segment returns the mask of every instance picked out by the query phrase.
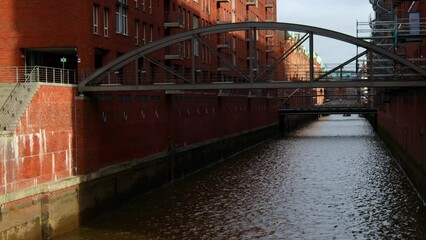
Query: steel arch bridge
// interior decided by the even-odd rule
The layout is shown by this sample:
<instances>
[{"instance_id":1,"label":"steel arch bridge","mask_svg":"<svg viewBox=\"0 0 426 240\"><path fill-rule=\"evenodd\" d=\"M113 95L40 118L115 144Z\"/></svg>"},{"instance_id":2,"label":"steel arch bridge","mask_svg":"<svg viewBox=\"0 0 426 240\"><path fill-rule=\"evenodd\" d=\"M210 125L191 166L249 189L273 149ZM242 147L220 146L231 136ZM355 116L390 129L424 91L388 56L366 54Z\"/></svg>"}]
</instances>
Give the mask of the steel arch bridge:
<instances>
[{"instance_id":1,"label":"steel arch bridge","mask_svg":"<svg viewBox=\"0 0 426 240\"><path fill-rule=\"evenodd\" d=\"M89 75L80 82L78 87L80 92L113 91L167 90L197 90L242 89L267 89L290 88L318 88L341 87L426 87L426 71L419 66L387 50L372 43L341 33L321 28L299 24L272 22L245 22L241 23L221 24L192 30L169 36L145 45L123 55ZM244 72L239 69L206 41L203 37L216 34L244 31L249 35L248 41L250 46L256 48L256 32L260 30L288 31L304 33L303 37L280 56L271 64L263 67L263 71L255 68L255 51L249 51L249 67L248 72ZM183 76L161 62L164 58L159 61L147 56L160 50L187 41L191 41L193 47L202 44L212 51L232 69L244 81L236 82L227 81L207 82L197 82L196 77L198 72L195 51L192 52L190 76ZM385 79L371 76L355 79L342 79L338 81L332 81L327 77L352 62L367 54L376 54L386 57L394 63L411 72L410 74ZM345 42L366 50L357 55L328 72L316 75L314 71L314 36L320 36ZM309 38L309 76L303 81L287 81L277 78L271 80L264 77L266 72L272 70ZM138 62L141 59L148 61L164 69L167 73L176 76L180 81L166 81L162 80L146 83L141 83L136 79L141 72ZM129 68L133 68L133 80L124 82L120 77L123 68ZM255 73L256 69L259 73Z\"/></svg>"}]
</instances>

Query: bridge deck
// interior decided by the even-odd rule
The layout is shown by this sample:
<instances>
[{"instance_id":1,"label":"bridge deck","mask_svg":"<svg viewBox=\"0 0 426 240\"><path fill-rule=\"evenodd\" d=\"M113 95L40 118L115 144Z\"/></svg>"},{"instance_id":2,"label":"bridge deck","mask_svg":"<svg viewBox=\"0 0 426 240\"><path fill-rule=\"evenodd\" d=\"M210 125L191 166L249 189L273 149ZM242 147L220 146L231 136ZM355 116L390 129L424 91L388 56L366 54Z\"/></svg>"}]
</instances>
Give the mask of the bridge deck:
<instances>
[{"instance_id":1,"label":"bridge deck","mask_svg":"<svg viewBox=\"0 0 426 240\"><path fill-rule=\"evenodd\" d=\"M236 89L273 89L296 88L337 88L341 87L343 88L352 87L356 88L363 87L426 87L426 80L421 79L419 80L405 80L391 81L393 80L379 81L353 80L345 81L299 81L295 82L285 81L262 82L246 83L219 82L209 83L181 84L176 84L172 82L168 83L148 85L132 85L110 84L106 84L99 86L87 86L84 88L88 91L135 91L158 90L203 90Z\"/></svg>"}]
</instances>

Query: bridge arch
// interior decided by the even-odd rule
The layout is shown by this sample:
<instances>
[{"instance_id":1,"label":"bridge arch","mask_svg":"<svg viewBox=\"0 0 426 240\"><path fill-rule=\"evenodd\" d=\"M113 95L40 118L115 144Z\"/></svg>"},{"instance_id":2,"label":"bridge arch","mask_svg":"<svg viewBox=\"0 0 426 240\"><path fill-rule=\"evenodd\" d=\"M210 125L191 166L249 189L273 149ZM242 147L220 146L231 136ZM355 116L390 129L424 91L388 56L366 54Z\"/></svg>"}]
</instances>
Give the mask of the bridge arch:
<instances>
[{"instance_id":1,"label":"bridge arch","mask_svg":"<svg viewBox=\"0 0 426 240\"><path fill-rule=\"evenodd\" d=\"M177 43L209 35L227 32L232 32L252 30L267 30L290 31L310 34L311 36L315 35L337 40L358 46L384 56L392 60L405 66L424 77L426 77L426 71L417 65L385 49L374 44L352 36L338 32L312 26L291 23L269 22L245 22L241 23L233 23L216 25L208 27L200 28L187 31L174 35L169 36L164 38L150 43L131 51L121 56L99 69L79 83L79 92L86 92L86 86L103 74L109 71L113 71L117 70L141 57Z\"/></svg>"}]
</instances>

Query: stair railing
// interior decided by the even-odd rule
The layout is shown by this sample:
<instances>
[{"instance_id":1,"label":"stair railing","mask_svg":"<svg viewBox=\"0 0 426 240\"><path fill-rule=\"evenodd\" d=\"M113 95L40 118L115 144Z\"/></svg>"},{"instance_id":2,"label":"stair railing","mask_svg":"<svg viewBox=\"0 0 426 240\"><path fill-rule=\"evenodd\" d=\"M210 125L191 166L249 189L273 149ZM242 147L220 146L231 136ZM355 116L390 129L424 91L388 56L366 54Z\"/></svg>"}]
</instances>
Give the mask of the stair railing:
<instances>
[{"instance_id":1,"label":"stair railing","mask_svg":"<svg viewBox=\"0 0 426 240\"><path fill-rule=\"evenodd\" d=\"M25 81L23 82L18 81L13 89L11 93L3 105L0 109L0 130L5 131L10 131L9 127L13 122L14 118L19 117L17 116L19 107L22 105L26 95L30 92L33 85L28 83L39 82L39 66L34 66L29 74L26 74Z\"/></svg>"}]
</instances>

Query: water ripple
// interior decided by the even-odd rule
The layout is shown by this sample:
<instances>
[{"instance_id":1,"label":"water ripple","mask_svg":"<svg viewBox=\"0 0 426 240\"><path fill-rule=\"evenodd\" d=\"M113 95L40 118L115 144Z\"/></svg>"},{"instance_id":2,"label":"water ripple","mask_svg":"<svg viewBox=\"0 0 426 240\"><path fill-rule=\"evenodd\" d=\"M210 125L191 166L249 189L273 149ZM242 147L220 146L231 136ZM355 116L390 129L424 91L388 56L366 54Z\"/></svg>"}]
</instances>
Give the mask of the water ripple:
<instances>
[{"instance_id":1,"label":"water ripple","mask_svg":"<svg viewBox=\"0 0 426 240\"><path fill-rule=\"evenodd\" d=\"M117 212L109 214L90 226L86 227L62 239L243 239L426 239L426 211L409 184L394 162L391 155L366 121L356 116L349 117L329 116L313 123L295 132L285 139L279 139L255 148L217 166L147 196L141 196Z\"/></svg>"}]
</instances>

